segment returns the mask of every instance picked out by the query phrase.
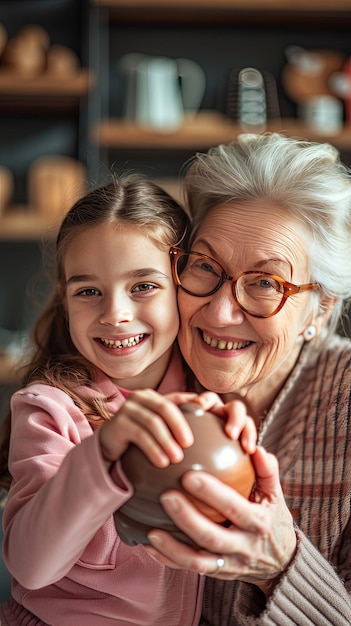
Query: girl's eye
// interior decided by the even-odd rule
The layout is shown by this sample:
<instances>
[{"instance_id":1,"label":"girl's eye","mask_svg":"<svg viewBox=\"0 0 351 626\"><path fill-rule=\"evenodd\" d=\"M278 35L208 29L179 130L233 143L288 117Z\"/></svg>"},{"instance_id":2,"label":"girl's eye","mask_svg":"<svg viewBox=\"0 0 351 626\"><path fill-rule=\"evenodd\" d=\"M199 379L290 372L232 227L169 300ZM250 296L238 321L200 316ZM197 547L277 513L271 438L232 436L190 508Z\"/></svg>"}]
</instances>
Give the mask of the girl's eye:
<instances>
[{"instance_id":1,"label":"girl's eye","mask_svg":"<svg viewBox=\"0 0 351 626\"><path fill-rule=\"evenodd\" d=\"M158 286L153 283L141 283L132 288L132 293L137 292L143 292L141 293L148 292L159 289L158 288Z\"/></svg>"},{"instance_id":2,"label":"girl's eye","mask_svg":"<svg viewBox=\"0 0 351 626\"><path fill-rule=\"evenodd\" d=\"M98 290L94 288L89 288L81 290L77 294L77 296L90 297L101 295L101 292Z\"/></svg>"}]
</instances>

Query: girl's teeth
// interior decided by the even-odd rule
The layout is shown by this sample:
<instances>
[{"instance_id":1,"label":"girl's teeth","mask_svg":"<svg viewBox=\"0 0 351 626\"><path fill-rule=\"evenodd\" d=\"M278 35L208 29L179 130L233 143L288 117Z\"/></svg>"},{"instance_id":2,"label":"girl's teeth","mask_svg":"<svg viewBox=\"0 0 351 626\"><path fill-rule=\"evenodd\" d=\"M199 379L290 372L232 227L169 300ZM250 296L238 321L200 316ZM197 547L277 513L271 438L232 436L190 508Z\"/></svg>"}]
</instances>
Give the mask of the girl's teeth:
<instances>
[{"instance_id":1,"label":"girl's teeth","mask_svg":"<svg viewBox=\"0 0 351 626\"><path fill-rule=\"evenodd\" d=\"M107 347L115 349L121 349L127 347L131 347L137 345L143 339L144 335L140 334L141 335L138 335L121 340L112 340L101 338L101 342Z\"/></svg>"},{"instance_id":2,"label":"girl's teeth","mask_svg":"<svg viewBox=\"0 0 351 626\"><path fill-rule=\"evenodd\" d=\"M221 350L236 350L241 349L249 345L250 341L241 342L237 342L221 340L217 340L208 336L208 335L203 334L203 338L206 343L212 347Z\"/></svg>"}]
</instances>

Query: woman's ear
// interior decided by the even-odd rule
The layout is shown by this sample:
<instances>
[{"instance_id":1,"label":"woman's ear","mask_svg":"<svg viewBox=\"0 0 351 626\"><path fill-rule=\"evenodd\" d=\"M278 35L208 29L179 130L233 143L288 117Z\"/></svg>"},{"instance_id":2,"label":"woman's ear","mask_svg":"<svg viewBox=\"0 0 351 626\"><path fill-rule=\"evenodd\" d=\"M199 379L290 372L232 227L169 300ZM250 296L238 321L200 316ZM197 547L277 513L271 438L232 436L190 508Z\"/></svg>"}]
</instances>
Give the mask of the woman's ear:
<instances>
[{"instance_id":1,"label":"woman's ear","mask_svg":"<svg viewBox=\"0 0 351 626\"><path fill-rule=\"evenodd\" d=\"M333 309L337 301L337 297L326 296L326 295L321 298L319 303L318 312L314 314L304 329L303 334L305 341L309 341L315 337L318 336L321 331L326 325L331 315Z\"/></svg>"}]
</instances>

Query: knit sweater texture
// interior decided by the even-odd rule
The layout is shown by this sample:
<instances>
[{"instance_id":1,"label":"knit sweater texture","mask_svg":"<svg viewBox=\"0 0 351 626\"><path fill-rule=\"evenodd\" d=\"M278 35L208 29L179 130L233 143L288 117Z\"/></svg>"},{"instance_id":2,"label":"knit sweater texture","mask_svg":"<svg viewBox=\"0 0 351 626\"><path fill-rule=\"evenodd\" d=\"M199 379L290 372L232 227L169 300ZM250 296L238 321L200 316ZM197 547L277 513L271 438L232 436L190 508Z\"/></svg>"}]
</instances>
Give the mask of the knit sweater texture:
<instances>
[{"instance_id":1,"label":"knit sweater texture","mask_svg":"<svg viewBox=\"0 0 351 626\"><path fill-rule=\"evenodd\" d=\"M351 622L351 415L351 341L336 335L320 353L314 351L313 342L305 345L294 369L264 420L259 435L259 443L276 455L279 461L281 483L286 502L295 522L298 541L296 556L267 602L262 592L252 584L211 579L206 580L201 626L350 626Z\"/></svg>"}]
</instances>

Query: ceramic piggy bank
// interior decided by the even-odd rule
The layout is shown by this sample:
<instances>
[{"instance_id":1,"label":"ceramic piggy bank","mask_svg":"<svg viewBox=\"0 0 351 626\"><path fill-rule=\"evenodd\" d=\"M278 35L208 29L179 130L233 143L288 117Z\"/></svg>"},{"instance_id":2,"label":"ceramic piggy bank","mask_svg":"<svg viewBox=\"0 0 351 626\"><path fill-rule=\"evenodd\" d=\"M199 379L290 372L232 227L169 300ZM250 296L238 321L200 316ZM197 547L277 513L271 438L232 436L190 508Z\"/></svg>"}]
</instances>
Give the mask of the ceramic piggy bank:
<instances>
[{"instance_id":1,"label":"ceramic piggy bank","mask_svg":"<svg viewBox=\"0 0 351 626\"><path fill-rule=\"evenodd\" d=\"M214 475L223 482L231 486L245 497L249 497L255 478L250 456L243 451L239 442L231 440L224 432L223 421L212 413L206 412L196 403L187 403L180 406L192 430L194 437L194 442L191 447L184 449L184 459L179 463L172 464L165 468L156 468L138 447L131 445L121 459L123 470L134 487L134 495L114 515L116 528L121 540L131 546L148 543L147 534L152 528L159 528L172 533L178 539L191 545L191 540L178 528L165 512L160 502L160 495L171 487L183 491L181 484L181 477L188 470L203 470ZM187 494L200 511L217 523L225 523L225 519L214 509Z\"/></svg>"}]
</instances>

